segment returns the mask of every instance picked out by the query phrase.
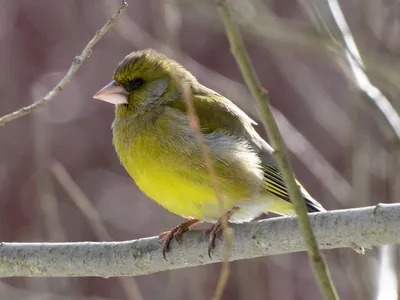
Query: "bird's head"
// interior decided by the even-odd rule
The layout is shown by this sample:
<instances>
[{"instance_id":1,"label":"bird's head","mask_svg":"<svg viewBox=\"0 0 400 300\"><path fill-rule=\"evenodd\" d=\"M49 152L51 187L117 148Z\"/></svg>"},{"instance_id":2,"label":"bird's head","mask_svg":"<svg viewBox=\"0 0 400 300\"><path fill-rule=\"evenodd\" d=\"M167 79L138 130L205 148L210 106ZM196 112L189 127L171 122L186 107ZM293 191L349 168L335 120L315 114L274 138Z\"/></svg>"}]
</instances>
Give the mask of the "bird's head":
<instances>
[{"instance_id":1,"label":"bird's head","mask_svg":"<svg viewBox=\"0 0 400 300\"><path fill-rule=\"evenodd\" d=\"M194 76L175 61L154 50L149 49L145 50L133 52L126 56L119 64L113 75L113 80L107 85L97 92L93 97L116 105L123 110L140 113L150 108L166 102L173 101L179 96L179 89L175 79L183 80L191 85L197 82Z\"/></svg>"}]
</instances>

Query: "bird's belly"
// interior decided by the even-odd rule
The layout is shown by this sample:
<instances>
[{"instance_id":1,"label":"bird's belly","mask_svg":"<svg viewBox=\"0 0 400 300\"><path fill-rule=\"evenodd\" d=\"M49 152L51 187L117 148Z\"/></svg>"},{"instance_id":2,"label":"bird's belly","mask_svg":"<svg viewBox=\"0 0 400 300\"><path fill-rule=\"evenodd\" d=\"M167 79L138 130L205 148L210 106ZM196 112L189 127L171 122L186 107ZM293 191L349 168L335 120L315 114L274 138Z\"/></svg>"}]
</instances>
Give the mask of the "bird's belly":
<instances>
[{"instance_id":1,"label":"bird's belly","mask_svg":"<svg viewBox=\"0 0 400 300\"><path fill-rule=\"evenodd\" d=\"M149 197L171 212L181 216L194 218L204 221L215 221L222 215L218 198L223 199L224 212L229 210L235 206L240 207L250 202L257 202L262 192L259 188L262 182L256 167L250 168L251 172L246 164L242 164L239 160L221 165L220 161L216 160L213 165L216 173L219 194L217 199L214 189L214 183L210 181L210 176L204 164L204 159L199 150L187 147L178 141L182 139L179 135L175 135L173 130L166 132L173 136L167 139L167 134L161 131L164 127L158 126L147 131L143 130L135 135L125 135L124 130L114 130L114 145L122 163L139 188ZM240 217L238 221L247 220L250 215L256 214L251 204L251 211Z\"/></svg>"},{"instance_id":2,"label":"bird's belly","mask_svg":"<svg viewBox=\"0 0 400 300\"><path fill-rule=\"evenodd\" d=\"M133 167L128 167L131 175L140 189L149 197L170 211L178 215L188 218L193 218L204 221L214 222L222 215L220 209L219 203L212 185L205 181L196 181L192 178L183 176L178 172L174 172L176 165L168 167L168 163L150 163L138 159ZM259 194L251 199L244 199L238 192L234 194L222 194L225 210L229 210L235 206L241 209L233 215L230 221L236 223L249 222L263 212L273 211L279 214L293 214L293 208L291 204L268 193ZM223 180L218 183L224 184ZM231 185L228 189L232 189Z\"/></svg>"},{"instance_id":3,"label":"bird's belly","mask_svg":"<svg viewBox=\"0 0 400 300\"><path fill-rule=\"evenodd\" d=\"M191 155L188 153L177 152L167 144L160 146L160 141L151 136L137 137L128 145L118 142L122 139L115 139L114 144L122 163L139 188L150 198L171 212L184 217L190 218L194 218L205 221L217 220L220 215L219 204L212 186L209 181L209 177L204 168L200 167L201 161L195 154ZM228 202L227 207L232 204Z\"/></svg>"},{"instance_id":4,"label":"bird's belly","mask_svg":"<svg viewBox=\"0 0 400 300\"><path fill-rule=\"evenodd\" d=\"M155 165L146 163L142 165L139 161L134 167L136 171L130 172L131 175L140 189L149 197L170 211L178 215L189 218L189 217L202 220L218 219L218 203L212 188L204 184L196 184L177 173L167 165Z\"/></svg>"}]
</instances>

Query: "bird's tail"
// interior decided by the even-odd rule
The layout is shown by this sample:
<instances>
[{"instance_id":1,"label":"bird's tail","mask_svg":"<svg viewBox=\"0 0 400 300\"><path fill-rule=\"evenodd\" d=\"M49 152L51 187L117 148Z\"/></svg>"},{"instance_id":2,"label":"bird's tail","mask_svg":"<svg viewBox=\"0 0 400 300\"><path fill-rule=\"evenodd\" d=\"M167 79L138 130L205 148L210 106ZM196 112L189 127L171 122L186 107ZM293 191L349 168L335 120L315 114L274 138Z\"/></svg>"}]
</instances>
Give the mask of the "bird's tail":
<instances>
[{"instance_id":1,"label":"bird's tail","mask_svg":"<svg viewBox=\"0 0 400 300\"><path fill-rule=\"evenodd\" d=\"M280 199L290 203L289 193L283 179L281 174L277 168L267 165L264 169L264 173L266 188L267 191ZM310 194L303 188L301 184L297 181L299 187L307 208L308 212L325 212L326 210L319 202L312 198ZM354 244L350 247L359 254L365 254L365 248ZM275 211L269 207L270 210L275 212L279 214L283 214L285 215L295 213L293 209L284 212L280 211Z\"/></svg>"},{"instance_id":2,"label":"bird's tail","mask_svg":"<svg viewBox=\"0 0 400 300\"><path fill-rule=\"evenodd\" d=\"M306 195L308 196L303 196L305 201L308 212L325 212L326 210L321 204L311 197L312 196Z\"/></svg>"}]
</instances>

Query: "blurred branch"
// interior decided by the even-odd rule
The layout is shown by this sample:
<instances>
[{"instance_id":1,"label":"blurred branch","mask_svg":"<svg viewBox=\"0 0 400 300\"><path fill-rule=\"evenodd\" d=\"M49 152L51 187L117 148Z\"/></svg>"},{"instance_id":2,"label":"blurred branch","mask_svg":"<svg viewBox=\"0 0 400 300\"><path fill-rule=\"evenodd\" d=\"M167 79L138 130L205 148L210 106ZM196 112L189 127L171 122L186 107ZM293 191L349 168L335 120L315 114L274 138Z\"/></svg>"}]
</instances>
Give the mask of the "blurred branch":
<instances>
[{"instance_id":1,"label":"blurred branch","mask_svg":"<svg viewBox=\"0 0 400 300\"><path fill-rule=\"evenodd\" d=\"M176 241L172 241L167 262L162 255L162 243L157 236L130 241L118 242L44 243L0 243L0 277L27 276L41 277L46 276L99 276L103 277L144 275L169 270L203 265L222 261L224 255L222 242L217 239L214 254L211 259L207 255L207 242L203 241L204 236L202 231L192 230L183 236L180 245ZM329 249L354 246L354 244L363 245L379 245L395 243L400 243L400 204L380 204L376 206L345 210L341 210L310 214L311 223L322 249ZM265 220L237 225L232 225L233 234L230 261L301 251L307 250L303 236L299 230L297 217L280 217Z\"/></svg>"},{"instance_id":2,"label":"blurred branch","mask_svg":"<svg viewBox=\"0 0 400 300\"><path fill-rule=\"evenodd\" d=\"M112 241L113 239L111 235L108 231L105 225L104 225L98 212L92 203L68 173L64 166L58 162L54 162L51 167L51 171L59 183L64 189L71 199L80 210L86 218L99 240L106 241ZM118 277L119 280L125 292L127 299L134 300L141 300L144 299L134 278L128 277Z\"/></svg>"},{"instance_id":3,"label":"blurred branch","mask_svg":"<svg viewBox=\"0 0 400 300\"><path fill-rule=\"evenodd\" d=\"M400 117L390 102L380 90L375 86L371 82L366 74L364 63L348 25L346 21L343 13L337 0L324 1L318 0L308 1L302 0L301 2L321 32L329 35L334 43L339 44L339 60L344 58L348 65L354 83L362 93L366 100L374 105L381 114L394 133L399 144L400 144ZM321 18L321 11L327 12Z\"/></svg>"},{"instance_id":4,"label":"blurred branch","mask_svg":"<svg viewBox=\"0 0 400 300\"><path fill-rule=\"evenodd\" d=\"M315 149L309 141L299 132L297 128L288 121L283 114L276 110L273 110L275 118L279 126L281 133L284 138L287 147L292 153L296 155L299 159L320 182L337 200L340 203L345 206L347 202L351 190L349 182L322 156L320 152Z\"/></svg>"},{"instance_id":5,"label":"blurred branch","mask_svg":"<svg viewBox=\"0 0 400 300\"><path fill-rule=\"evenodd\" d=\"M230 266L229 259L231 248L232 235L228 227L228 218L226 213L230 208L225 207L225 202L222 196L218 179L212 160L209 146L206 144L205 139L200 127L200 122L191 93L191 90L188 84L182 80L180 80L177 71L172 71L172 77L177 84L186 106L189 123L192 129L195 134L197 143L200 149L208 175L210 176L210 181L219 205L221 225L223 236L225 243L224 253L225 253L216 289L212 299L217 300L221 299L230 274ZM164 18L163 28L159 27L161 35L165 41L163 49L172 57L179 61L181 56L180 41L180 37L182 22L182 15L177 0L162 0L163 5L162 9Z\"/></svg>"},{"instance_id":6,"label":"blurred branch","mask_svg":"<svg viewBox=\"0 0 400 300\"><path fill-rule=\"evenodd\" d=\"M396 275L396 245L383 245L380 249L380 258L379 267L377 267L376 274L377 289L376 293L375 300L397 300L398 298L397 273Z\"/></svg>"},{"instance_id":7,"label":"blurred branch","mask_svg":"<svg viewBox=\"0 0 400 300\"><path fill-rule=\"evenodd\" d=\"M275 152L274 153L277 159L278 165L288 189L289 195L299 219L300 227L307 245L308 252L315 276L325 299L339 299L333 283L327 266L321 254L308 217L306 206L295 178L291 167L285 153L284 143L273 115L268 98L259 81L246 50L238 27L233 19L226 0L217 0L218 9L222 20L225 26L226 32L231 46L231 50L240 68L242 74L258 106L263 124L268 134Z\"/></svg>"},{"instance_id":8,"label":"blurred branch","mask_svg":"<svg viewBox=\"0 0 400 300\"><path fill-rule=\"evenodd\" d=\"M45 114L45 109L33 112L31 120L32 121L33 149L33 153L35 166L36 195L37 199L36 204L39 214L37 218L35 229L37 236L42 238L43 241L52 242L63 242L68 241L67 235L65 231L60 217L59 204L54 189L54 182L48 168L52 160L52 129L46 121ZM44 280L40 283L31 281L32 287L39 288L45 290L50 290L50 288L58 293L63 293L65 290L73 293L79 293L78 287L74 286L70 278L62 278L59 280ZM32 99L36 99L35 94L38 94L39 90L48 89L39 83L32 86Z\"/></svg>"},{"instance_id":9,"label":"blurred branch","mask_svg":"<svg viewBox=\"0 0 400 300\"><path fill-rule=\"evenodd\" d=\"M216 291L213 300L217 300L221 299L222 295L230 273L229 259L232 242L232 234L228 227L228 218L226 212L229 211L222 196L218 178L211 158L210 149L206 143L200 127L200 122L191 94L191 90L188 84L181 80L174 74L175 80L180 87L179 88L186 104L187 110L187 114L191 128L195 133L198 146L199 144L200 151L203 157L207 172L210 177L211 186L213 189L219 205L219 210L220 218L225 244L224 251L223 264L217 285Z\"/></svg>"},{"instance_id":10,"label":"blurred branch","mask_svg":"<svg viewBox=\"0 0 400 300\"><path fill-rule=\"evenodd\" d=\"M241 17L238 21L245 31L269 43L287 45L293 47L297 46L319 51L326 49L327 43L330 42L329 38L319 35L314 28L302 22L291 20L287 18L279 17L266 6L263 1L256 1L231 1L232 11L235 15L239 13ZM214 11L210 1L203 1L181 0L181 3L185 9L185 13L189 15L190 20L194 23L215 31L224 30L218 20L218 15Z\"/></svg>"},{"instance_id":11,"label":"blurred branch","mask_svg":"<svg viewBox=\"0 0 400 300\"><path fill-rule=\"evenodd\" d=\"M294 54L290 51L277 50L273 49L270 53L273 57L279 70L287 79L287 80L303 100L304 110L310 112L314 120L323 128L328 132L331 138L342 146L348 146L351 142L351 137L350 130L352 123L346 112L346 106L340 105L334 100L334 96L328 92L327 85L322 76L314 68L304 61L301 56Z\"/></svg>"},{"instance_id":12,"label":"blurred branch","mask_svg":"<svg viewBox=\"0 0 400 300\"><path fill-rule=\"evenodd\" d=\"M100 240L107 241L111 241L113 240L111 236L102 222L101 218L99 214L96 209L77 184L73 180L63 165L58 162L54 162L51 167L51 171L55 177L58 182L68 195L74 203L83 214L88 221L91 228L95 234Z\"/></svg>"},{"instance_id":13,"label":"blurred branch","mask_svg":"<svg viewBox=\"0 0 400 300\"><path fill-rule=\"evenodd\" d=\"M278 16L272 11L261 1L231 1L233 8L233 13L241 16L238 20L243 29L247 34L247 38L252 39L263 44L267 48L289 47L291 50L295 47L313 51L315 54L332 53L341 53L342 46L337 40L333 40L325 34L321 34L307 24L301 22ZM367 68L366 72L376 76L383 80L385 85L397 91L400 84L399 61L392 57L374 52L367 48L360 50L365 61ZM219 31L220 27L214 14L209 1L182 1L185 9L185 15L189 15L191 22L196 23L209 29ZM319 10L322 5L317 5L318 0L313 1L311 5L305 0L301 4L313 6L315 10L318 6L318 17L321 17ZM313 14L310 19L317 21ZM316 26L322 29L326 26ZM313 12L307 8L307 12ZM327 1L321 1L326 4ZM331 29L328 33L332 33Z\"/></svg>"},{"instance_id":14,"label":"blurred branch","mask_svg":"<svg viewBox=\"0 0 400 300\"><path fill-rule=\"evenodd\" d=\"M42 218L38 218L44 223L39 225L44 226L45 240L55 242L63 242L67 240L66 235L61 222L58 206L58 203L54 191L53 181L48 169L52 158L51 145L51 129L45 121L40 113L37 112L33 114L33 127L34 149L36 173L36 185L38 201L38 205L41 211Z\"/></svg>"},{"instance_id":15,"label":"blurred branch","mask_svg":"<svg viewBox=\"0 0 400 300\"><path fill-rule=\"evenodd\" d=\"M93 38L89 41L85 48L82 50L81 54L75 57L70 67L64 76L59 83L40 100L28 106L22 108L9 114L0 117L0 127L8 122L28 114L39 108L43 107L53 100L53 98L61 92L69 82L73 76L77 71L86 59L90 56L92 49L104 36L114 24L122 12L127 8L127 4L124 0L121 5L117 12L111 17L101 29L97 31Z\"/></svg>"}]
</instances>

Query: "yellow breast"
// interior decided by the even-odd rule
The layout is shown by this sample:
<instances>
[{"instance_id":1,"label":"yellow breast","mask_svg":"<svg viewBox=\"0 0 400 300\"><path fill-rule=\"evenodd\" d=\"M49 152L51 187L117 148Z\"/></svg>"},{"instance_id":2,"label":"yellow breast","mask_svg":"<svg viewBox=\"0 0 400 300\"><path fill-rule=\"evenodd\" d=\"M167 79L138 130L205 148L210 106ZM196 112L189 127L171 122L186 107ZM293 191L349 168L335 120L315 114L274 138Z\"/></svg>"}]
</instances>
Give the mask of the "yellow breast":
<instances>
[{"instance_id":1,"label":"yellow breast","mask_svg":"<svg viewBox=\"0 0 400 300\"><path fill-rule=\"evenodd\" d=\"M184 155L177 149L167 144L166 139L160 138L160 128L148 128L134 135L128 133L123 131L114 131L114 145L122 163L139 188L149 197L157 202L168 210L178 215L185 217L190 217L202 220L216 220L219 216L219 209L218 202L213 189L209 184L208 174L201 168L197 166L197 158Z\"/></svg>"},{"instance_id":2,"label":"yellow breast","mask_svg":"<svg viewBox=\"0 0 400 300\"><path fill-rule=\"evenodd\" d=\"M190 128L185 115L174 114L173 110L167 110L155 117L148 115L139 116L122 120L118 118L113 127L113 139L116 150L122 163L139 188L149 197L157 202L168 210L184 217L190 217L205 221L215 221L221 216L220 206L211 182L207 169L204 165L204 158L198 148L197 142ZM214 144L210 151L217 178L218 188L226 211L235 206L241 207L250 205L253 216L257 215L252 203L259 207L257 202L262 201L262 205L270 204L270 198L262 200L262 183L263 177L256 154L251 152L245 144L238 142L234 139L230 140L225 138L222 142ZM226 151L224 159L220 154L222 147Z\"/></svg>"}]
</instances>

